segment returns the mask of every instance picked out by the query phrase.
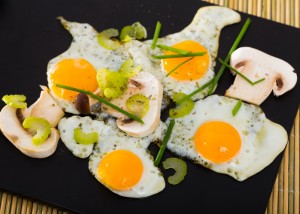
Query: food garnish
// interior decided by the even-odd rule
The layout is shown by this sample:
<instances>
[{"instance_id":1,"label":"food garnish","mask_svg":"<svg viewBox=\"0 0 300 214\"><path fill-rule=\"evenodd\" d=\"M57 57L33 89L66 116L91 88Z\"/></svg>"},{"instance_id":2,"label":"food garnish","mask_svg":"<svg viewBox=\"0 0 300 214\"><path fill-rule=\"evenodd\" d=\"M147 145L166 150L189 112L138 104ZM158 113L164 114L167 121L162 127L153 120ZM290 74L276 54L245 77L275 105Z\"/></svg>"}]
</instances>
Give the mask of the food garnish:
<instances>
[{"instance_id":1,"label":"food garnish","mask_svg":"<svg viewBox=\"0 0 300 214\"><path fill-rule=\"evenodd\" d=\"M99 44L103 47L110 50L115 50L119 48L120 46L120 42L116 39L113 38L119 36L119 33L117 29L110 28L110 29L103 30L103 31L99 33L97 37L98 41Z\"/></svg>"},{"instance_id":2,"label":"food garnish","mask_svg":"<svg viewBox=\"0 0 300 214\"><path fill-rule=\"evenodd\" d=\"M232 115L235 116L238 112L240 108L242 105L242 101L240 100L239 99L236 105L235 105L232 111Z\"/></svg>"},{"instance_id":3,"label":"food garnish","mask_svg":"<svg viewBox=\"0 0 300 214\"><path fill-rule=\"evenodd\" d=\"M98 136L97 132L93 132L87 133L83 132L81 128L79 127L78 127L74 129L74 138L77 143L86 145L91 144L92 144L98 141Z\"/></svg>"},{"instance_id":4,"label":"food garnish","mask_svg":"<svg viewBox=\"0 0 300 214\"><path fill-rule=\"evenodd\" d=\"M156 47L157 41L158 40L161 29L161 25L160 21L157 21L155 30L151 46L152 50L153 49Z\"/></svg>"},{"instance_id":5,"label":"food garnish","mask_svg":"<svg viewBox=\"0 0 300 214\"><path fill-rule=\"evenodd\" d=\"M126 26L122 28L120 35L120 41L123 42L127 42L132 40L133 39L139 39L137 40L145 39L147 36L147 32L144 26L139 22L135 22L130 26Z\"/></svg>"},{"instance_id":6,"label":"food garnish","mask_svg":"<svg viewBox=\"0 0 300 214\"><path fill-rule=\"evenodd\" d=\"M4 95L2 98L2 99L6 104L11 106L15 108L21 108L23 109L27 107L27 103L24 101L26 101L26 97L25 95L21 95L18 94L14 95Z\"/></svg>"},{"instance_id":7,"label":"food garnish","mask_svg":"<svg viewBox=\"0 0 300 214\"><path fill-rule=\"evenodd\" d=\"M177 93L173 95L172 100L176 103L176 107L169 110L169 116L173 118L178 118L183 117L188 114L192 111L194 107L194 103L192 99L189 97L182 101L183 98L187 97L187 95L183 93ZM178 101L181 101L179 104Z\"/></svg>"},{"instance_id":8,"label":"food garnish","mask_svg":"<svg viewBox=\"0 0 300 214\"><path fill-rule=\"evenodd\" d=\"M175 171L175 173L171 176L168 177L168 182L173 185L176 185L183 181L187 173L187 166L186 162L181 159L173 157L169 158L168 158L162 162L164 170L165 169L174 169Z\"/></svg>"}]
</instances>

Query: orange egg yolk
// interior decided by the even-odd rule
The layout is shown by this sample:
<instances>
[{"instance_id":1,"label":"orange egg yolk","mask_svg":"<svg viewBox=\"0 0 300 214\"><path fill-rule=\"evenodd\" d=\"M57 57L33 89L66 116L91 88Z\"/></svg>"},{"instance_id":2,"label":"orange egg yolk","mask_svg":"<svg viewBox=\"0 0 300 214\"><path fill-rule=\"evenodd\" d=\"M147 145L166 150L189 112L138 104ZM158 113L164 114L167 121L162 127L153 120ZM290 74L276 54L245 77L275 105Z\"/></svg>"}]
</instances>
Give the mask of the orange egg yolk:
<instances>
[{"instance_id":1,"label":"orange egg yolk","mask_svg":"<svg viewBox=\"0 0 300 214\"><path fill-rule=\"evenodd\" d=\"M55 95L63 99L70 101L74 101L78 93L73 91L64 89L62 88L56 87L56 84L61 84L71 86L80 89L87 90L91 92L97 91L98 84L96 78L96 71L92 64L87 61L88 60L82 59L65 59L55 64L53 69L50 75L50 85L51 89Z\"/></svg>"},{"instance_id":2,"label":"orange egg yolk","mask_svg":"<svg viewBox=\"0 0 300 214\"><path fill-rule=\"evenodd\" d=\"M163 59L163 65L166 72L167 73L174 71L169 75L172 77L180 81L188 80L190 81L197 80L203 77L207 71L209 64L209 56L208 51L205 47L198 43L194 41L190 40L188 40L178 43L171 47L191 52L207 52L202 56L197 56L188 61L186 60L191 58L192 57L187 57L173 58ZM176 53L169 51L167 51L163 54L166 55L176 54ZM179 65L185 61L187 62L185 63L181 65Z\"/></svg>"},{"instance_id":3,"label":"orange egg yolk","mask_svg":"<svg viewBox=\"0 0 300 214\"><path fill-rule=\"evenodd\" d=\"M109 187L115 190L127 190L138 183L143 173L143 165L141 160L138 156L131 152L127 150L116 150L104 156L100 163L98 167L98 174L103 183Z\"/></svg>"},{"instance_id":4,"label":"orange egg yolk","mask_svg":"<svg viewBox=\"0 0 300 214\"><path fill-rule=\"evenodd\" d=\"M241 147L241 140L240 136L238 132L234 127L229 124L225 122L219 121L210 121L212 122L207 122L200 126L197 131L194 137L194 141L197 151L206 159L211 161L215 163L222 163L228 161L234 157L239 151Z\"/></svg>"}]
</instances>

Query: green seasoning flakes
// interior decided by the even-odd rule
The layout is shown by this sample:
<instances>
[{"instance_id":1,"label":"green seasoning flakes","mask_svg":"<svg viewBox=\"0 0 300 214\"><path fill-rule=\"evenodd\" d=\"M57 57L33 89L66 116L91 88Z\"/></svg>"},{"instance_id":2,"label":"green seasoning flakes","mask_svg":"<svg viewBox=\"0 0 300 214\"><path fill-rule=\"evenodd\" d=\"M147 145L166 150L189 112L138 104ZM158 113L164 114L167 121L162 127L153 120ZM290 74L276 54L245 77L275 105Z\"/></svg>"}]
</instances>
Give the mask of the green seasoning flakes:
<instances>
[{"instance_id":1,"label":"green seasoning flakes","mask_svg":"<svg viewBox=\"0 0 300 214\"><path fill-rule=\"evenodd\" d=\"M168 158L162 163L165 170L166 169L170 169L170 168L175 170L175 171L174 175L168 177L168 182L173 185L179 184L185 177L187 173L187 166L186 162L181 159L177 158Z\"/></svg>"}]
</instances>

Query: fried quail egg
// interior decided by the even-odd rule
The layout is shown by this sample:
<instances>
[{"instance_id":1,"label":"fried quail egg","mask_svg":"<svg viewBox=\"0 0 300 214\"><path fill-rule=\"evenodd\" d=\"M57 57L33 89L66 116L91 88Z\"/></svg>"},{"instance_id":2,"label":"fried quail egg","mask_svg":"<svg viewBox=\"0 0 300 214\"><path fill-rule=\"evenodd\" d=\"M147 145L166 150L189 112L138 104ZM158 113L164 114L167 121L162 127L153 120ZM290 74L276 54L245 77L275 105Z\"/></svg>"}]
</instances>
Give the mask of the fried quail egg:
<instances>
[{"instance_id":1,"label":"fried quail egg","mask_svg":"<svg viewBox=\"0 0 300 214\"><path fill-rule=\"evenodd\" d=\"M243 103L236 115L233 116L232 111L237 103L236 99L226 97L217 95L213 95L195 102L194 110L188 115L182 118L177 119L170 138L167 145L168 149L178 155L189 159L195 163L206 167L216 172L226 174L241 182L257 173L269 165L284 149L288 140L287 132L284 128L268 119L260 107L251 104Z\"/></svg>"},{"instance_id":2,"label":"fried quail egg","mask_svg":"<svg viewBox=\"0 0 300 214\"><path fill-rule=\"evenodd\" d=\"M153 40L148 40L144 42L132 41L125 44L122 48L127 50L127 51L137 63L151 68L147 71L154 74L157 78L161 80L164 89L164 93L170 97L175 93L181 92L187 94L191 93L212 79L215 75L214 71L215 61L218 52L219 38L222 28L228 25L236 23L240 21L240 15L236 12L228 8L216 6L207 6L199 9L194 17L193 21L185 28L182 31L165 36L158 39L157 44L167 46L188 52L204 52L204 56L188 57L179 57L168 59L156 59L152 56L163 55L167 55L178 54L172 51L166 51L157 47L153 50L151 47ZM201 99L207 95L208 89L206 89L192 97L195 100Z\"/></svg>"},{"instance_id":3,"label":"fried quail egg","mask_svg":"<svg viewBox=\"0 0 300 214\"><path fill-rule=\"evenodd\" d=\"M49 61L47 67L47 77L49 89L51 94L58 103L66 112L78 114L79 113L75 107L74 102L78 92L76 92L56 87L56 84L63 84L82 89L87 90L93 93L99 89L96 77L96 73L99 68L106 68L114 70L118 70L118 69L124 60L121 56L110 50L106 49L99 45L97 38L98 33L91 25L84 23L70 22L59 16L59 19L66 30L69 31L73 38L71 45L67 50Z\"/></svg>"},{"instance_id":4,"label":"fried quail egg","mask_svg":"<svg viewBox=\"0 0 300 214\"><path fill-rule=\"evenodd\" d=\"M154 166L153 158L147 149L147 148L152 141L158 137L161 138L165 128L162 122L159 127L159 131L154 134L154 135L142 138L131 137L120 131L119 131L114 122L109 122L106 126L106 130L101 137L92 154L89 158L89 170L96 179L111 191L123 197L140 198L150 196L158 193L165 188L165 182L162 174L158 168Z\"/></svg>"}]
</instances>

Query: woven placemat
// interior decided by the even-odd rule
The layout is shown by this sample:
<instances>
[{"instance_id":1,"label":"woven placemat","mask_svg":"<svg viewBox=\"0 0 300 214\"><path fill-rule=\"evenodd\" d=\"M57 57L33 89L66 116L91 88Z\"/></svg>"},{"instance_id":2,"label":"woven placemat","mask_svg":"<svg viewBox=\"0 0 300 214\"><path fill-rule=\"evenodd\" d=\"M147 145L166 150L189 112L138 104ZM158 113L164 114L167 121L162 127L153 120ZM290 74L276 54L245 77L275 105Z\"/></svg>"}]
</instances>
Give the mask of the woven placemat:
<instances>
[{"instance_id":1,"label":"woven placemat","mask_svg":"<svg viewBox=\"0 0 300 214\"><path fill-rule=\"evenodd\" d=\"M299 180L299 138L300 140L299 131L300 128L299 109L291 132L289 138L289 144L285 150L283 160L273 188L265 214L299 214L300 212L299 206L300 202L299 193L300 195ZM279 22L300 28L300 0L205 0L205 1L234 9L243 12ZM9 193L0 191L0 214L41 214L69 214L69 212L51 205L36 201Z\"/></svg>"}]
</instances>

